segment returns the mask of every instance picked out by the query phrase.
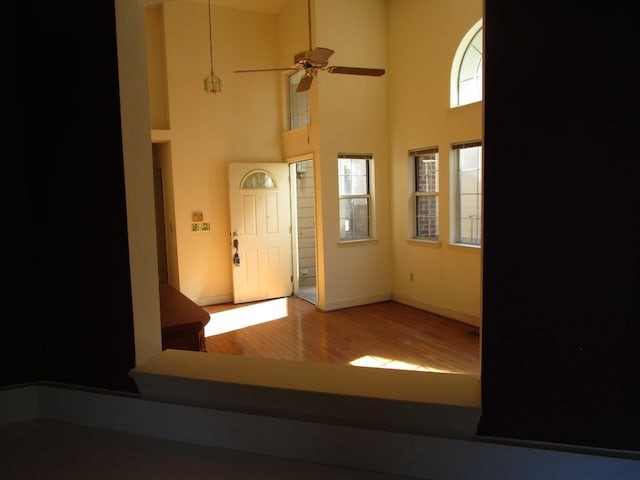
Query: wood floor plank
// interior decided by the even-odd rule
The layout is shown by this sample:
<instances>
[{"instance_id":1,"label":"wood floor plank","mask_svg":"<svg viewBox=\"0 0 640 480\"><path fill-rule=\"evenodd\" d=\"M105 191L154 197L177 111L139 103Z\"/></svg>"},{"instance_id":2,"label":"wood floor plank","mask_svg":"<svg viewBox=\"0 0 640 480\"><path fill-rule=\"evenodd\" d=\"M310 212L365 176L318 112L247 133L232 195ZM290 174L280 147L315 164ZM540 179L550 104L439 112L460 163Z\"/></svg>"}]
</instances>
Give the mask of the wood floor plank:
<instances>
[{"instance_id":1,"label":"wood floor plank","mask_svg":"<svg viewBox=\"0 0 640 480\"><path fill-rule=\"evenodd\" d=\"M480 375L480 341L478 328L415 308L391 301L325 312L319 311L313 304L294 296L278 300L286 305L286 311L276 319L260 322L260 310L267 302L210 305L202 307L212 315L208 327L220 329L221 333L207 335L206 340L207 352L302 361L337 363L372 367L435 371ZM235 319L223 319L230 313L238 314ZM242 326L248 323L256 323L250 326Z\"/></svg>"}]
</instances>

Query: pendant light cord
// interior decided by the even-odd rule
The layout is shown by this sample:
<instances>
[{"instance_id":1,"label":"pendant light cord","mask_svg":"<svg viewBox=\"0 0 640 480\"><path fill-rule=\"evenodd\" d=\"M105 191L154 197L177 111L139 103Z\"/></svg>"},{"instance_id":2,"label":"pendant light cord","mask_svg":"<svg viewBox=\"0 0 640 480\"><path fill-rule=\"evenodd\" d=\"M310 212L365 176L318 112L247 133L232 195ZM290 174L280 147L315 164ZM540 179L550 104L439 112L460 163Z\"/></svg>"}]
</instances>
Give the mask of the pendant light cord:
<instances>
[{"instance_id":1,"label":"pendant light cord","mask_svg":"<svg viewBox=\"0 0 640 480\"><path fill-rule=\"evenodd\" d=\"M208 11L209 33L209 38L210 54L210 58L211 74L213 77L214 73L213 53L212 32L211 9L211 0L208 0Z\"/></svg>"}]
</instances>

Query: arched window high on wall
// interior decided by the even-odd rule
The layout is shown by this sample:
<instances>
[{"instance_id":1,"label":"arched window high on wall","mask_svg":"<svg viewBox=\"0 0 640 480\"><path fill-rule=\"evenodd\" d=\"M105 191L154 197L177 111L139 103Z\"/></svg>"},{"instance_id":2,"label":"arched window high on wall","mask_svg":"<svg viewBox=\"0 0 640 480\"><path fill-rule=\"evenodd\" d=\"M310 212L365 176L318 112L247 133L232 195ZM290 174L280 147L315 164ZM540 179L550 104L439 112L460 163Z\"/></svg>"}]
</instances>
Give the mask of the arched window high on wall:
<instances>
[{"instance_id":1,"label":"arched window high on wall","mask_svg":"<svg viewBox=\"0 0 640 480\"><path fill-rule=\"evenodd\" d=\"M455 107L477 102L482 100L482 74L483 52L483 25L481 19L466 33L459 45L453 61L451 73L451 100L450 107Z\"/></svg>"}]
</instances>

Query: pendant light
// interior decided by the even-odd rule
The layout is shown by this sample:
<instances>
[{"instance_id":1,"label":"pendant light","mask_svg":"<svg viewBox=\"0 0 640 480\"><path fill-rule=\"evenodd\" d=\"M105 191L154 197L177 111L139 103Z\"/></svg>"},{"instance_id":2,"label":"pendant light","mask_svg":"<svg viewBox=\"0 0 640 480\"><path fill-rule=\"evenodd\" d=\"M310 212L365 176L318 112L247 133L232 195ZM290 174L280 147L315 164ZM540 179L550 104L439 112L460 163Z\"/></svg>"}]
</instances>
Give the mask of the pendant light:
<instances>
[{"instance_id":1,"label":"pendant light","mask_svg":"<svg viewBox=\"0 0 640 480\"><path fill-rule=\"evenodd\" d=\"M212 30L211 2L211 0L208 0L208 14L209 36L210 58L210 75L204 79L204 91L210 94L214 94L221 91L221 80L214 73L213 51Z\"/></svg>"}]
</instances>

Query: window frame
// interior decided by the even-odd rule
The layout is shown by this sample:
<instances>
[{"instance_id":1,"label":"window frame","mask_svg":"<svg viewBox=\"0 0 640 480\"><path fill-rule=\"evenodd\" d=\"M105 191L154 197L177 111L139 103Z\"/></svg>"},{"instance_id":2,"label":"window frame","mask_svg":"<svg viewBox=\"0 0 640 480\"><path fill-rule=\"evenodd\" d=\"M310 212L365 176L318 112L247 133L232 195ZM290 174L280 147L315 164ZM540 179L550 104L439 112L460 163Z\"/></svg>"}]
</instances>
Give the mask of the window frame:
<instances>
[{"instance_id":1,"label":"window frame","mask_svg":"<svg viewBox=\"0 0 640 480\"><path fill-rule=\"evenodd\" d=\"M373 203L373 154L338 153L338 199L339 243L353 243L374 240ZM347 237L342 235L342 225L341 204L343 200L351 200L354 199L362 199L366 201L367 209L367 236ZM341 177L345 177L341 173L341 160L366 160L366 193L358 194L347 193L342 193L342 186Z\"/></svg>"},{"instance_id":2,"label":"window frame","mask_svg":"<svg viewBox=\"0 0 640 480\"><path fill-rule=\"evenodd\" d=\"M482 225L483 203L483 144L481 140L460 143L452 144L451 149L451 180L452 186L451 190L452 194L451 203L451 243L455 245L478 248L482 246ZM464 193L461 188L461 180L460 153L463 149L480 148L477 168L475 169L477 173L475 181L477 188L477 193ZM462 232L465 230L462 225L463 216L461 211L463 202L462 197L474 195L477 197L477 243L469 240L473 237L462 239Z\"/></svg>"},{"instance_id":3,"label":"window frame","mask_svg":"<svg viewBox=\"0 0 640 480\"><path fill-rule=\"evenodd\" d=\"M463 65L465 65L465 60L475 38L479 34L483 35L483 19L480 19L469 29L462 39L456 51L452 65L450 83L450 107L455 108L483 101L483 76L482 72L483 68L483 47L480 53L480 82L479 91L480 95L478 99L461 103L460 98L460 75ZM480 45L484 46L484 37Z\"/></svg>"},{"instance_id":4,"label":"window frame","mask_svg":"<svg viewBox=\"0 0 640 480\"><path fill-rule=\"evenodd\" d=\"M441 207L440 196L440 156L438 147L430 147L409 151L410 167L410 173L411 203L409 223L412 225L409 234L410 239L423 242L436 243L440 243L441 225L441 218L440 211ZM421 197L430 197L436 199L435 214L435 236L420 236L419 231L419 213L418 202ZM435 162L435 190L419 191L418 162L424 155L435 155L436 159L430 159Z\"/></svg>"}]
</instances>

